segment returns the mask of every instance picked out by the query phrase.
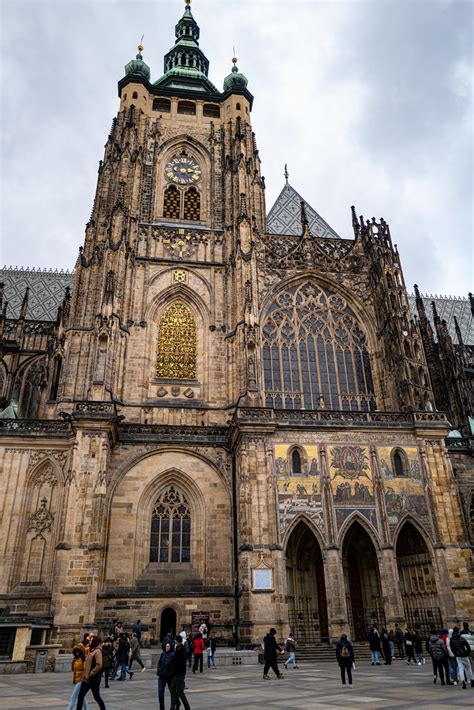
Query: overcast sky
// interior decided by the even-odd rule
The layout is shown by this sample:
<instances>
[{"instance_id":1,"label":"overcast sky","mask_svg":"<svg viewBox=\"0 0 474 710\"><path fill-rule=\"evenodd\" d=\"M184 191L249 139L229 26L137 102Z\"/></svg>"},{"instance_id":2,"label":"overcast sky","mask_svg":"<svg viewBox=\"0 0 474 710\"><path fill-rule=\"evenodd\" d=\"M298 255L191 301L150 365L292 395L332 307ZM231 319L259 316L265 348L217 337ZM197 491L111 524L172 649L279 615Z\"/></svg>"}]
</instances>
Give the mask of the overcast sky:
<instances>
[{"instance_id":1,"label":"overcast sky","mask_svg":"<svg viewBox=\"0 0 474 710\"><path fill-rule=\"evenodd\" d=\"M219 89L231 66L232 46L236 47L239 68L249 78L249 88L255 97L252 119L267 185L267 212L284 184L283 169L287 162L291 184L342 237L351 237L350 204L366 217L383 216L391 226L393 240L398 244L409 291L415 281L424 293L462 295L473 289L473 115L472 92L473 52L473 2L456 0L355 0L351 2L308 0L193 0L192 11L201 29L200 44L210 61L210 78ZM117 2L112 0L1 1L1 226L0 265L73 268L92 205L97 176L97 167L118 102L117 85L144 32L144 57L151 68L153 82L162 74L163 56L174 43L174 26L184 10L182 0Z\"/></svg>"}]
</instances>

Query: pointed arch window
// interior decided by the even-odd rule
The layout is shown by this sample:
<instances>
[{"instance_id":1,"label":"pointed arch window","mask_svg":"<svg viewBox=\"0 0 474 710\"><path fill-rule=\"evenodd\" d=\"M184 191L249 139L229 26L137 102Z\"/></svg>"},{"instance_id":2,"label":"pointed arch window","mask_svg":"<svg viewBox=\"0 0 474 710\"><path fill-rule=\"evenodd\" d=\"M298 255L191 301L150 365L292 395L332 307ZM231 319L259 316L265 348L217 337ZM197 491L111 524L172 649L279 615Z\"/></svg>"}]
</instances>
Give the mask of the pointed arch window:
<instances>
[{"instance_id":1,"label":"pointed arch window","mask_svg":"<svg viewBox=\"0 0 474 710\"><path fill-rule=\"evenodd\" d=\"M393 471L396 477L403 477L409 475L409 468L406 455L404 451L399 449L394 449L391 453L392 465Z\"/></svg>"},{"instance_id":2,"label":"pointed arch window","mask_svg":"<svg viewBox=\"0 0 474 710\"><path fill-rule=\"evenodd\" d=\"M183 215L185 220L189 220L200 221L200 195L198 191L195 187L191 187L186 190L184 197L184 213Z\"/></svg>"},{"instance_id":3,"label":"pointed arch window","mask_svg":"<svg viewBox=\"0 0 474 710\"><path fill-rule=\"evenodd\" d=\"M197 369L197 341L196 324L194 316L190 309L180 300L166 307L161 317L158 328L158 336L156 370L156 377L161 378L183 380L195 380Z\"/></svg>"},{"instance_id":4,"label":"pointed arch window","mask_svg":"<svg viewBox=\"0 0 474 710\"><path fill-rule=\"evenodd\" d=\"M179 219L180 213L180 193L175 185L170 185L165 189L164 196L163 213L163 217L174 219Z\"/></svg>"},{"instance_id":5,"label":"pointed arch window","mask_svg":"<svg viewBox=\"0 0 474 710\"><path fill-rule=\"evenodd\" d=\"M293 474L300 473L302 472L301 461L301 457L299 452L296 448L292 453L291 457L292 467L292 472Z\"/></svg>"},{"instance_id":6,"label":"pointed arch window","mask_svg":"<svg viewBox=\"0 0 474 710\"><path fill-rule=\"evenodd\" d=\"M160 494L153 509L151 521L150 554L150 562L170 562L181 563L190 561L191 514L187 499L183 493L175 486L170 486Z\"/></svg>"},{"instance_id":7,"label":"pointed arch window","mask_svg":"<svg viewBox=\"0 0 474 710\"><path fill-rule=\"evenodd\" d=\"M366 336L359 324L357 317L342 296L312 283L302 283L280 292L268 310L263 329L263 357L266 406L275 408L353 410L375 410L376 402Z\"/></svg>"}]
</instances>

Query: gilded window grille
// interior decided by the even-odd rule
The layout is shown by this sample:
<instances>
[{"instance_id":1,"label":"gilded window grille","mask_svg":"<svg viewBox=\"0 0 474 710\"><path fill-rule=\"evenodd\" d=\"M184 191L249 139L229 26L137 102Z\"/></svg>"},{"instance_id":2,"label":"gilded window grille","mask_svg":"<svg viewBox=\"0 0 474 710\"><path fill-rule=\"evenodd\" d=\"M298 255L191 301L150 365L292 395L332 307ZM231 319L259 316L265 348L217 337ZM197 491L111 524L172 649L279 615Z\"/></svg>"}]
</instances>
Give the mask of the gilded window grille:
<instances>
[{"instance_id":1,"label":"gilded window grille","mask_svg":"<svg viewBox=\"0 0 474 710\"><path fill-rule=\"evenodd\" d=\"M158 334L156 372L158 378L181 380L196 379L196 364L197 342L196 323L193 315L189 308L183 303L178 301L168 306L163 313L158 326Z\"/></svg>"},{"instance_id":2,"label":"gilded window grille","mask_svg":"<svg viewBox=\"0 0 474 710\"><path fill-rule=\"evenodd\" d=\"M184 198L184 219L189 220L200 221L200 195L198 190L194 187L190 187L185 193Z\"/></svg>"},{"instance_id":3,"label":"gilded window grille","mask_svg":"<svg viewBox=\"0 0 474 710\"><path fill-rule=\"evenodd\" d=\"M163 217L175 219L179 219L180 215L180 191L173 185L169 185L164 192Z\"/></svg>"},{"instance_id":4,"label":"gilded window grille","mask_svg":"<svg viewBox=\"0 0 474 710\"><path fill-rule=\"evenodd\" d=\"M357 317L342 297L313 283L305 283L280 292L269 308L263 330L263 357L266 399L266 406L278 408L352 410L375 410L376 402L366 337L358 322Z\"/></svg>"},{"instance_id":5,"label":"gilded window grille","mask_svg":"<svg viewBox=\"0 0 474 710\"><path fill-rule=\"evenodd\" d=\"M150 562L190 562L191 515L187 499L179 489L172 485L161 493L155 503L151 520L150 549Z\"/></svg>"}]
</instances>

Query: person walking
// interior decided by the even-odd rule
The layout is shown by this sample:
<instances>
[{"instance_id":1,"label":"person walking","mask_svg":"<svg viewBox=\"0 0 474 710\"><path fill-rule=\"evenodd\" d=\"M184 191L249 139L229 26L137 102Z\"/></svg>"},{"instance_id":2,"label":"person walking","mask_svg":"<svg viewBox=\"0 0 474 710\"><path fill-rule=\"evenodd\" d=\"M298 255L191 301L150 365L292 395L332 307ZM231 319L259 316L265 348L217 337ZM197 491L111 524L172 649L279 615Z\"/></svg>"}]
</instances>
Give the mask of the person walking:
<instances>
[{"instance_id":1,"label":"person walking","mask_svg":"<svg viewBox=\"0 0 474 710\"><path fill-rule=\"evenodd\" d=\"M82 710L85 698L90 689L96 702L99 706L100 710L106 710L105 704L100 695L100 685L102 673L102 652L100 648L101 640L99 636L95 636L90 643L90 651L86 659L84 669L84 674L78 696L77 706L77 710Z\"/></svg>"},{"instance_id":2,"label":"person walking","mask_svg":"<svg viewBox=\"0 0 474 710\"><path fill-rule=\"evenodd\" d=\"M413 634L413 639L414 653L417 660L418 665L425 665L425 660L422 654L422 638L420 632L420 628L416 625Z\"/></svg>"},{"instance_id":3,"label":"person walking","mask_svg":"<svg viewBox=\"0 0 474 710\"><path fill-rule=\"evenodd\" d=\"M414 635L411 628L407 628L404 638L405 640L405 647L407 660L407 664L411 664L412 660L414 664L416 664L414 652Z\"/></svg>"},{"instance_id":4,"label":"person walking","mask_svg":"<svg viewBox=\"0 0 474 710\"><path fill-rule=\"evenodd\" d=\"M394 636L397 647L397 651L399 658L404 659L405 655L404 646L404 636L403 632L398 623L395 623L395 629Z\"/></svg>"},{"instance_id":5,"label":"person walking","mask_svg":"<svg viewBox=\"0 0 474 710\"><path fill-rule=\"evenodd\" d=\"M208 638L207 655L207 660L208 670L212 667L216 668L215 659L215 654L217 646L216 640L213 636Z\"/></svg>"},{"instance_id":6,"label":"person walking","mask_svg":"<svg viewBox=\"0 0 474 710\"><path fill-rule=\"evenodd\" d=\"M458 668L459 678L462 682L463 690L467 687L466 683L470 683L471 687L474 687L474 682L470 658L471 648L464 635L461 635L458 627L454 627L452 636L450 640L450 644L451 650L456 659Z\"/></svg>"},{"instance_id":7,"label":"person walking","mask_svg":"<svg viewBox=\"0 0 474 710\"><path fill-rule=\"evenodd\" d=\"M83 636L83 640L77 645L81 646L84 652L84 657L88 656L90 646L90 642L91 638L89 633L85 633Z\"/></svg>"},{"instance_id":8,"label":"person walking","mask_svg":"<svg viewBox=\"0 0 474 710\"><path fill-rule=\"evenodd\" d=\"M109 680L110 676L113 666L113 648L112 639L109 637L107 637L101 646L102 655L103 661L103 668L105 684L105 688L109 688Z\"/></svg>"},{"instance_id":9,"label":"person walking","mask_svg":"<svg viewBox=\"0 0 474 710\"><path fill-rule=\"evenodd\" d=\"M141 640L142 638L142 631L141 620L137 620L136 624L133 626L132 630L133 634L135 634L139 642L140 647L142 644Z\"/></svg>"},{"instance_id":10,"label":"person walking","mask_svg":"<svg viewBox=\"0 0 474 710\"><path fill-rule=\"evenodd\" d=\"M165 636L162 642L162 650L164 650L166 643L170 643L172 650L174 651L175 646L175 642L172 631L169 631Z\"/></svg>"},{"instance_id":11,"label":"person walking","mask_svg":"<svg viewBox=\"0 0 474 710\"><path fill-rule=\"evenodd\" d=\"M120 676L115 680L120 681L125 681L127 672L128 672L131 680L133 677L133 672L128 669L130 646L129 642L124 632L122 632L119 637L118 641L118 645L116 653L116 657L117 669L120 668Z\"/></svg>"},{"instance_id":12,"label":"person walking","mask_svg":"<svg viewBox=\"0 0 474 710\"><path fill-rule=\"evenodd\" d=\"M165 690L168 686L171 695L172 679L172 668L174 656L174 652L171 647L171 643L167 642L159 660L157 668L158 684L158 695L160 710L165 710Z\"/></svg>"},{"instance_id":13,"label":"person walking","mask_svg":"<svg viewBox=\"0 0 474 710\"><path fill-rule=\"evenodd\" d=\"M463 628L461 632L460 631L460 635L471 635L471 633L468 622L463 622Z\"/></svg>"},{"instance_id":14,"label":"person walking","mask_svg":"<svg viewBox=\"0 0 474 710\"><path fill-rule=\"evenodd\" d=\"M191 669L193 660L193 641L191 633L188 633L185 644L183 640L183 644L185 648L188 665L189 669Z\"/></svg>"},{"instance_id":15,"label":"person walking","mask_svg":"<svg viewBox=\"0 0 474 710\"><path fill-rule=\"evenodd\" d=\"M141 666L142 671L143 673L146 669L142 660L141 656L140 645L139 640L136 634L137 633L133 633L130 643L131 656L130 657L129 671L131 671L134 660Z\"/></svg>"},{"instance_id":16,"label":"person walking","mask_svg":"<svg viewBox=\"0 0 474 710\"><path fill-rule=\"evenodd\" d=\"M342 634L336 645L336 656L337 662L340 668L342 684L345 688L346 682L345 677L347 673L347 678L349 687L352 687L352 668L355 667L355 660L353 647L346 634Z\"/></svg>"},{"instance_id":17,"label":"person walking","mask_svg":"<svg viewBox=\"0 0 474 710\"><path fill-rule=\"evenodd\" d=\"M172 680L171 691L171 710L177 710L180 706L180 701L182 702L185 710L190 710L190 706L184 691L185 689L186 663L186 654L182 642L182 638L179 634L176 638L176 642L171 669Z\"/></svg>"},{"instance_id":18,"label":"person walking","mask_svg":"<svg viewBox=\"0 0 474 710\"><path fill-rule=\"evenodd\" d=\"M448 656L447 661L448 667L446 672L453 685L457 685L457 665L456 658L453 653L450 646L450 641L453 633L453 629L449 629L448 634L445 640Z\"/></svg>"},{"instance_id":19,"label":"person walking","mask_svg":"<svg viewBox=\"0 0 474 710\"><path fill-rule=\"evenodd\" d=\"M384 627L382 627L381 632L381 639L382 653L384 660L384 665L391 665L391 651L388 630Z\"/></svg>"},{"instance_id":20,"label":"person walking","mask_svg":"<svg viewBox=\"0 0 474 710\"><path fill-rule=\"evenodd\" d=\"M283 677L278 668L277 654L282 652L282 648L278 644L275 637L277 632L273 627L265 637L264 642L264 659L265 661L263 675L263 679L270 680L270 676L268 674L269 669L272 668L277 678L282 679Z\"/></svg>"},{"instance_id":21,"label":"person walking","mask_svg":"<svg viewBox=\"0 0 474 710\"><path fill-rule=\"evenodd\" d=\"M379 661L380 645L380 636L379 632L375 623L374 622L369 633L369 645L371 656L371 664L381 665Z\"/></svg>"},{"instance_id":22,"label":"person walking","mask_svg":"<svg viewBox=\"0 0 474 710\"><path fill-rule=\"evenodd\" d=\"M438 640L439 636L435 629L431 629L430 634L427 639L426 644L426 650L432 661L433 673L433 683L437 682L438 673L437 670L437 666L433 657L430 652L430 642L434 644Z\"/></svg>"},{"instance_id":23,"label":"person walking","mask_svg":"<svg viewBox=\"0 0 474 710\"><path fill-rule=\"evenodd\" d=\"M299 669L296 660L296 642L291 632L287 639L285 643L285 651L289 654L284 664L285 669L287 669L289 664L292 663L293 669Z\"/></svg>"},{"instance_id":24,"label":"person walking","mask_svg":"<svg viewBox=\"0 0 474 710\"><path fill-rule=\"evenodd\" d=\"M437 676L439 676L442 686L446 685L444 674L444 662L447 655L446 644L445 646L444 640L437 636L435 629L432 629L428 645L429 652L433 662L434 676L434 683L436 683Z\"/></svg>"},{"instance_id":25,"label":"person walking","mask_svg":"<svg viewBox=\"0 0 474 710\"><path fill-rule=\"evenodd\" d=\"M205 647L204 640L199 632L193 642L193 647L194 661L192 671L194 673L196 672L199 664L199 672L202 673L203 671L203 655Z\"/></svg>"},{"instance_id":26,"label":"person walking","mask_svg":"<svg viewBox=\"0 0 474 710\"><path fill-rule=\"evenodd\" d=\"M393 628L388 631L388 636L390 648L391 658L393 661L395 658L395 640Z\"/></svg>"},{"instance_id":27,"label":"person walking","mask_svg":"<svg viewBox=\"0 0 474 710\"><path fill-rule=\"evenodd\" d=\"M73 647L73 659L71 663L71 668L73 675L72 681L74 685L73 692L72 692L67 710L75 710L79 693L84 676L85 656L84 650L81 644L79 644ZM88 710L87 700L84 700L84 706L85 710Z\"/></svg>"}]
</instances>

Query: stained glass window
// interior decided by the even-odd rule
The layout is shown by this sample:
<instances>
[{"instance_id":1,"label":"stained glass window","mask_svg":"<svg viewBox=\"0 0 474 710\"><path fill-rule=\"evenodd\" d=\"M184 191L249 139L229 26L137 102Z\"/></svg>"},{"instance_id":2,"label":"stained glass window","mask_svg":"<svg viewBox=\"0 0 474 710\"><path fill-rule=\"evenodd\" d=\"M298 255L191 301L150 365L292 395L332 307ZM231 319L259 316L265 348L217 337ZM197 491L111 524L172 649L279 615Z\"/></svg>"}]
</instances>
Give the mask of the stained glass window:
<instances>
[{"instance_id":1,"label":"stained glass window","mask_svg":"<svg viewBox=\"0 0 474 710\"><path fill-rule=\"evenodd\" d=\"M200 195L198 191L195 187L191 187L186 190L184 197L184 219L198 221L200 218Z\"/></svg>"},{"instance_id":2,"label":"stained glass window","mask_svg":"<svg viewBox=\"0 0 474 710\"><path fill-rule=\"evenodd\" d=\"M166 189L164 193L163 217L168 218L175 219L179 219L180 215L180 194L177 188L173 185L169 185Z\"/></svg>"},{"instance_id":3,"label":"stained glass window","mask_svg":"<svg viewBox=\"0 0 474 710\"><path fill-rule=\"evenodd\" d=\"M343 298L330 290L311 283L304 283L287 289L279 294L268 310L263 330L263 357L266 406L278 408L309 409L359 410L368 411L376 408L376 403L366 336L359 324L357 317Z\"/></svg>"},{"instance_id":4,"label":"stained glass window","mask_svg":"<svg viewBox=\"0 0 474 710\"><path fill-rule=\"evenodd\" d=\"M156 502L152 513L150 547L150 562L190 562L190 544L191 518L187 500L182 492L174 486L171 486L160 494Z\"/></svg>"},{"instance_id":5,"label":"stained glass window","mask_svg":"<svg viewBox=\"0 0 474 710\"><path fill-rule=\"evenodd\" d=\"M168 306L164 311L159 322L157 351L156 374L157 378L176 379L196 379L196 358L197 346L196 323L192 312L184 303L177 301Z\"/></svg>"}]
</instances>

